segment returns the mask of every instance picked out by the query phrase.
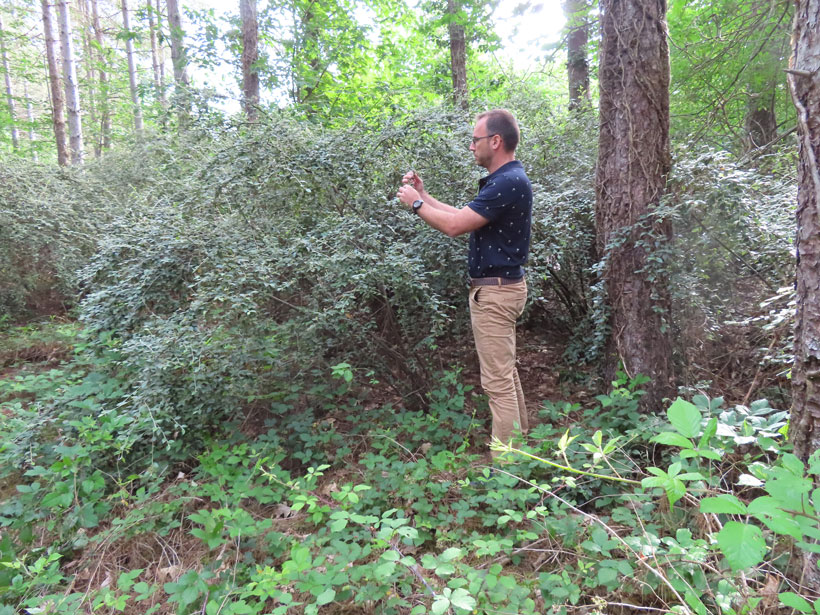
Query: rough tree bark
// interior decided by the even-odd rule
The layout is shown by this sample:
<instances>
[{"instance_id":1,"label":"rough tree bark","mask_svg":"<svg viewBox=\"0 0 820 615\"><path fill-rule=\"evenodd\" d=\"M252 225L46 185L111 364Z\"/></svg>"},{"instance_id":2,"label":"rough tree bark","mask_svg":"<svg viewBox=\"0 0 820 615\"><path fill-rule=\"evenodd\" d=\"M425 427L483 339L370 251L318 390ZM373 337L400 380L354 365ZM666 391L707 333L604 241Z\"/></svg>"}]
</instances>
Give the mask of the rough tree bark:
<instances>
[{"instance_id":1,"label":"rough tree bark","mask_svg":"<svg viewBox=\"0 0 820 615\"><path fill-rule=\"evenodd\" d=\"M258 59L258 26L256 0L240 0L240 9L243 47L242 54L243 96L243 106L249 121L257 120L259 99L259 76L255 65Z\"/></svg>"},{"instance_id":2,"label":"rough tree bark","mask_svg":"<svg viewBox=\"0 0 820 615\"><path fill-rule=\"evenodd\" d=\"M815 451L820 450L820 165L820 49L820 0L797 0L795 10L793 36L793 50L788 78L793 101L797 110L799 146L797 228L796 238L797 258L796 284L797 306L795 333L795 360L792 372L792 403L789 433L794 445L794 453L804 461ZM817 555L805 551L803 559L803 585L816 589L820 586L820 572Z\"/></svg>"},{"instance_id":3,"label":"rough tree bark","mask_svg":"<svg viewBox=\"0 0 820 615\"><path fill-rule=\"evenodd\" d=\"M19 150L19 134L16 122L16 113L13 89L5 42L4 30L1 16L0 18L0 57L4 74L7 100L11 121L11 131L13 150Z\"/></svg>"},{"instance_id":4,"label":"rough tree bark","mask_svg":"<svg viewBox=\"0 0 820 615\"><path fill-rule=\"evenodd\" d=\"M590 104L589 83L589 65L587 55L588 48L589 28L588 16L589 8L587 0L564 0L563 7L567 22L567 60L569 95L569 109L589 108Z\"/></svg>"},{"instance_id":5,"label":"rough tree bark","mask_svg":"<svg viewBox=\"0 0 820 615\"><path fill-rule=\"evenodd\" d=\"M166 5L168 13L167 17L170 35L172 64L176 88L175 93L175 101L179 111L179 118L180 124L185 125L188 121L190 113L190 102L188 94L187 56L184 44L184 37L181 20L181 15L178 0L167 0Z\"/></svg>"},{"instance_id":6,"label":"rough tree bark","mask_svg":"<svg viewBox=\"0 0 820 615\"><path fill-rule=\"evenodd\" d=\"M457 0L448 0L448 6L447 10L450 21L448 25L450 44L451 67L454 101L455 105L465 110L469 108L469 101L466 68L466 39L464 26L457 21L461 6Z\"/></svg>"},{"instance_id":7,"label":"rough tree bark","mask_svg":"<svg viewBox=\"0 0 820 615\"><path fill-rule=\"evenodd\" d=\"M57 43L54 31L51 7L48 0L41 0L45 43L52 111L52 120L57 152L58 164L64 166L69 164L63 92L60 83L60 75L58 66Z\"/></svg>"},{"instance_id":8,"label":"rough tree bark","mask_svg":"<svg viewBox=\"0 0 820 615\"><path fill-rule=\"evenodd\" d=\"M663 397L672 394L672 369L669 324L670 299L662 266L653 258L671 237L671 223L651 215L663 195L670 166L669 129L669 88L670 72L665 0L601 0L602 39L600 57L600 131L596 186L596 225L598 251L607 259L603 273L610 312L610 335L606 359L607 376L612 376L619 361L630 377L640 373L651 378L641 405L645 411L661 411Z\"/></svg>"},{"instance_id":9,"label":"rough tree bark","mask_svg":"<svg viewBox=\"0 0 820 615\"><path fill-rule=\"evenodd\" d=\"M63 66L63 80L65 88L66 107L68 116L69 138L69 148L72 165L81 165L83 160L83 142L80 100L72 36L73 36L69 5L67 0L59 0L57 4L59 14L61 46Z\"/></svg>"},{"instance_id":10,"label":"rough tree bark","mask_svg":"<svg viewBox=\"0 0 820 615\"><path fill-rule=\"evenodd\" d=\"M133 40L131 36L130 18L127 0L121 0L121 5L123 21L123 25L126 37L126 50L129 78L129 86L131 99L133 107L134 125L138 137L142 137L144 130L143 119L137 83L137 77L136 66L134 58L135 54Z\"/></svg>"},{"instance_id":11,"label":"rough tree bark","mask_svg":"<svg viewBox=\"0 0 820 615\"><path fill-rule=\"evenodd\" d=\"M97 2L97 0L91 0L92 20L94 33L98 48L98 64L100 91L100 140L95 146L95 151L111 148L111 115L108 100L109 87L108 82L108 77L106 69L106 60L103 33L100 24Z\"/></svg>"}]
</instances>

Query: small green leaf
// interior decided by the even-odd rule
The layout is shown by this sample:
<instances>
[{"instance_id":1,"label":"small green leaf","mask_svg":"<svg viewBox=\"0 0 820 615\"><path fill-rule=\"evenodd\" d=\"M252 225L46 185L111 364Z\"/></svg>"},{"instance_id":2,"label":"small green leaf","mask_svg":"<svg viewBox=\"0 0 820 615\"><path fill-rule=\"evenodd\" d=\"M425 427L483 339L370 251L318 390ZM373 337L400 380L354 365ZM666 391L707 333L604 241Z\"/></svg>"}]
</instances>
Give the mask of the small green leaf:
<instances>
[{"instance_id":1,"label":"small green leaf","mask_svg":"<svg viewBox=\"0 0 820 615\"><path fill-rule=\"evenodd\" d=\"M450 597L450 601L452 605L465 610L472 611L476 606L476 601L463 587L458 589L455 589Z\"/></svg>"},{"instance_id":2,"label":"small green leaf","mask_svg":"<svg viewBox=\"0 0 820 615\"><path fill-rule=\"evenodd\" d=\"M669 446L674 446L686 449L694 449L694 445L692 441L678 433L672 432L664 432L657 435L650 440L653 442L663 444Z\"/></svg>"},{"instance_id":3,"label":"small green leaf","mask_svg":"<svg viewBox=\"0 0 820 615\"><path fill-rule=\"evenodd\" d=\"M791 592L784 592L777 595L779 596L781 603L802 613L814 614L814 609L810 603L798 594Z\"/></svg>"},{"instance_id":4,"label":"small green leaf","mask_svg":"<svg viewBox=\"0 0 820 615\"><path fill-rule=\"evenodd\" d=\"M700 504L700 513L706 513L735 514L747 514L747 508L736 496L728 494L722 494L716 497L704 498Z\"/></svg>"},{"instance_id":5,"label":"small green leaf","mask_svg":"<svg viewBox=\"0 0 820 615\"><path fill-rule=\"evenodd\" d=\"M700 426L702 415L696 406L680 398L678 398L667 411L667 415L674 428L682 435L688 438L692 438L696 437L700 430Z\"/></svg>"},{"instance_id":6,"label":"small green leaf","mask_svg":"<svg viewBox=\"0 0 820 615\"><path fill-rule=\"evenodd\" d=\"M453 560L462 556L462 549L455 547L451 547L446 550L439 556L440 560L444 562L448 562Z\"/></svg>"},{"instance_id":7,"label":"small green leaf","mask_svg":"<svg viewBox=\"0 0 820 615\"><path fill-rule=\"evenodd\" d=\"M336 595L336 591L332 588L328 588L318 596L317 595L316 604L320 606L327 604L333 601Z\"/></svg>"},{"instance_id":8,"label":"small green leaf","mask_svg":"<svg viewBox=\"0 0 820 615\"><path fill-rule=\"evenodd\" d=\"M732 569L736 571L757 565L762 561L767 549L760 527L734 521L729 521L717 535L718 544Z\"/></svg>"}]
</instances>

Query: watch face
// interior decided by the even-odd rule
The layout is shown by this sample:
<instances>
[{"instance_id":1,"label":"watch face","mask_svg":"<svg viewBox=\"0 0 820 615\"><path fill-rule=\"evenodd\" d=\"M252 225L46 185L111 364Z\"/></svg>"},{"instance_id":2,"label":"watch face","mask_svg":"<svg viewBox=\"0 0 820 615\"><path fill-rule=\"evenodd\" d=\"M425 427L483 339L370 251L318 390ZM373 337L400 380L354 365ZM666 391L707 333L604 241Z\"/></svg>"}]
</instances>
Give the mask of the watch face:
<instances>
[{"instance_id":1,"label":"watch face","mask_svg":"<svg viewBox=\"0 0 820 615\"><path fill-rule=\"evenodd\" d=\"M423 205L423 201L421 200L417 200L413 202L412 206L413 210L417 212L421 207Z\"/></svg>"}]
</instances>

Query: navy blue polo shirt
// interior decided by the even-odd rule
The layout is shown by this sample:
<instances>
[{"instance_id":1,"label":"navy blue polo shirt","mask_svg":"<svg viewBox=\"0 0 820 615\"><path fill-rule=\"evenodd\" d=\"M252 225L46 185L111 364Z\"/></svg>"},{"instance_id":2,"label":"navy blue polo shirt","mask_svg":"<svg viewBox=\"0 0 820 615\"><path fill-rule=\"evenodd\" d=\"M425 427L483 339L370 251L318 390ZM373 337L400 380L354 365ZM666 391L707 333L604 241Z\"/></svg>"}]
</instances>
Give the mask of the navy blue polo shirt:
<instances>
[{"instance_id":1,"label":"navy blue polo shirt","mask_svg":"<svg viewBox=\"0 0 820 615\"><path fill-rule=\"evenodd\" d=\"M520 278L524 275L523 265L527 262L530 242L532 206L532 188L522 164L515 160L504 165L491 174L479 180L479 194L467 205L490 222L470 234L468 264L470 278L489 277Z\"/></svg>"}]
</instances>

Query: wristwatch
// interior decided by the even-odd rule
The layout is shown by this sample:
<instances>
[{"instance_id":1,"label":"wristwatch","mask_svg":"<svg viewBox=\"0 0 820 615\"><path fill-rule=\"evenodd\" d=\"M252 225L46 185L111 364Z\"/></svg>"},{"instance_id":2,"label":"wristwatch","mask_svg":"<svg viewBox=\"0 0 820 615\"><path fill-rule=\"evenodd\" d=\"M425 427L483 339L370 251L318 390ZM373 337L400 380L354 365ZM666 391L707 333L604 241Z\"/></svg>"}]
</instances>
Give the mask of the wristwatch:
<instances>
[{"instance_id":1,"label":"wristwatch","mask_svg":"<svg viewBox=\"0 0 820 615\"><path fill-rule=\"evenodd\" d=\"M425 202L422 200L417 200L412 203L412 211L416 214L418 215L419 210Z\"/></svg>"}]
</instances>

